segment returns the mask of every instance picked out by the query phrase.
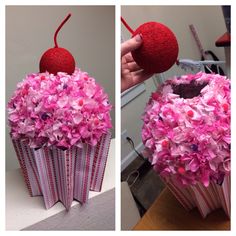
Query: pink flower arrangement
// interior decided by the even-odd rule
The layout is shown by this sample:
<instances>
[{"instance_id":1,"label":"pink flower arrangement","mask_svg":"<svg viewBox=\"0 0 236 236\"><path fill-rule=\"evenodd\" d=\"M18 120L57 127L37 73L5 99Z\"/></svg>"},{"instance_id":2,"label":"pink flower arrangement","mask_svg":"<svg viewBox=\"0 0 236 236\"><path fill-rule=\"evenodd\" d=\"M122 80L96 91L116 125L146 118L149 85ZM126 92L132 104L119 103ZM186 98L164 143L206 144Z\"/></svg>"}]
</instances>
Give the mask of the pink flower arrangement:
<instances>
[{"instance_id":1,"label":"pink flower arrangement","mask_svg":"<svg viewBox=\"0 0 236 236\"><path fill-rule=\"evenodd\" d=\"M95 146L102 135L108 131L112 127L110 115L111 106L108 101L108 97L100 86L96 83L94 78L89 77L87 73L83 72L76 68L74 73L70 75L60 72L55 75L47 73L41 73L29 74L22 82L18 84L16 91L8 104L8 118L11 131L11 135L13 139L24 139L28 140L30 147L35 148L54 145L61 148L66 149L74 145L79 147L84 143Z\"/></svg>"},{"instance_id":2,"label":"pink flower arrangement","mask_svg":"<svg viewBox=\"0 0 236 236\"><path fill-rule=\"evenodd\" d=\"M144 124L142 130L142 138L145 145L152 154L151 161L155 169L162 177L167 178L171 177L176 179L182 185L193 185L197 183L201 183L207 186L211 180L221 184L226 176L230 174L230 145L231 141L230 128L230 82L226 77L215 74L206 74L200 71L198 74L190 75L184 75L180 77L175 77L167 81L159 88L157 92L153 93L146 107L143 117Z\"/></svg>"}]
</instances>

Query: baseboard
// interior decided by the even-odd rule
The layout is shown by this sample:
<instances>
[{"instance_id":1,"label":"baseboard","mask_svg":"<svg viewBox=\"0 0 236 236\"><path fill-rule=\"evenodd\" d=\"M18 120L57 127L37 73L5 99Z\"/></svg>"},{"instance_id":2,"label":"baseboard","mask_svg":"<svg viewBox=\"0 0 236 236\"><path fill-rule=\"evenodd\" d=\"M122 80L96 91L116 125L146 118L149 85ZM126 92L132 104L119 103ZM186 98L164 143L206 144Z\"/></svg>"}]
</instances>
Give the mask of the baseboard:
<instances>
[{"instance_id":1,"label":"baseboard","mask_svg":"<svg viewBox=\"0 0 236 236\"><path fill-rule=\"evenodd\" d=\"M130 153L121 160L121 171L123 171L137 156L137 154L133 149ZM139 152L141 152L144 148L144 146L142 142L141 142L134 148Z\"/></svg>"}]
</instances>

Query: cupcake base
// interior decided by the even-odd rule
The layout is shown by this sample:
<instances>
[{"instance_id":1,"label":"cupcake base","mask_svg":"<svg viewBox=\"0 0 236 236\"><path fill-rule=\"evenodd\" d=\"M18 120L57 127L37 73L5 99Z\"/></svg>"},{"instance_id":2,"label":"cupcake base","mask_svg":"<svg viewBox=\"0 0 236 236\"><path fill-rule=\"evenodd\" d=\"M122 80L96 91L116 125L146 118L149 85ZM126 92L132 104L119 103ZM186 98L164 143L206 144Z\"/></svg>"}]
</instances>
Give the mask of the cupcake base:
<instances>
[{"instance_id":1,"label":"cupcake base","mask_svg":"<svg viewBox=\"0 0 236 236\"><path fill-rule=\"evenodd\" d=\"M173 194L176 198L187 211L189 211L194 208L197 207L202 217L204 218L210 213L219 208L223 208L226 215L230 218L230 176L226 176L223 181L222 185L217 184L214 182L212 180L207 188L203 184L199 183L193 186L189 186L185 187L181 186L172 178L168 178L168 180L163 178L162 179Z\"/></svg>"},{"instance_id":2,"label":"cupcake base","mask_svg":"<svg viewBox=\"0 0 236 236\"><path fill-rule=\"evenodd\" d=\"M105 169L111 138L111 134L109 133L103 135L97 145L93 147L84 143L83 148L73 147L64 151L55 147L51 148L45 147L36 150L29 147L25 140L12 140L20 166L22 170L25 182L31 196L37 196L42 195L44 199L46 209L51 207L60 200L68 211L74 198L75 199L82 203L86 203L88 199L89 190L96 191L100 191L102 184Z\"/></svg>"}]
</instances>

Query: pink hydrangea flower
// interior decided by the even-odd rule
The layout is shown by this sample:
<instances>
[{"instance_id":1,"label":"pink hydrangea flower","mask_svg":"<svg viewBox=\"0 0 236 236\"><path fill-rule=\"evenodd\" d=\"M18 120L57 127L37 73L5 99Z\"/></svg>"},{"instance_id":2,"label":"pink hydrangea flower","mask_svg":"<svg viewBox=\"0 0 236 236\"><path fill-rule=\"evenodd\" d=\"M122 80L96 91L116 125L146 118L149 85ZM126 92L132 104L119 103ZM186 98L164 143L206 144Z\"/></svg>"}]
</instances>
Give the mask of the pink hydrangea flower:
<instances>
[{"instance_id":1,"label":"pink hydrangea flower","mask_svg":"<svg viewBox=\"0 0 236 236\"><path fill-rule=\"evenodd\" d=\"M91 77L86 73L76 68L72 76L65 73L59 73L55 75L47 73L41 73L29 74L22 82L17 85L17 89L8 104L8 119L11 130L11 135L13 139L28 139L30 147L35 148L45 145L49 146L54 145L63 148L69 148L73 145L80 146L85 143L95 146L103 133L107 133L112 126L111 123L110 112L112 107L109 103L107 94L103 90L95 81L95 79Z\"/></svg>"},{"instance_id":2,"label":"pink hydrangea flower","mask_svg":"<svg viewBox=\"0 0 236 236\"><path fill-rule=\"evenodd\" d=\"M175 77L165 82L151 97L146 107L143 117L144 124L142 130L142 137L144 145L152 152L152 156L151 160L155 170L162 176L166 178L170 177L174 178L184 185L194 184L201 181L207 187L211 179L222 183L223 176L230 174L230 119L231 113L230 108L230 82L226 77L215 74L206 74L201 72L193 75L185 75L181 77ZM192 95L199 89L198 94ZM184 93L186 97L180 93Z\"/></svg>"}]
</instances>

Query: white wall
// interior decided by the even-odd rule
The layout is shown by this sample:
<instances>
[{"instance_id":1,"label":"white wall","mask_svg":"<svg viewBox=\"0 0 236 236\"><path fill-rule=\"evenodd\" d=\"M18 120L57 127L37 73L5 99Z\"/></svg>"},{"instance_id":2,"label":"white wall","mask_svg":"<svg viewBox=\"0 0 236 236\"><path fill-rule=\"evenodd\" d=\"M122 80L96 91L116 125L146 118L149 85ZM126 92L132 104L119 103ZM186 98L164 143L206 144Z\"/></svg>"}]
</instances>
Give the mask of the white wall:
<instances>
[{"instance_id":1,"label":"white wall","mask_svg":"<svg viewBox=\"0 0 236 236\"><path fill-rule=\"evenodd\" d=\"M53 46L53 35L58 26L68 13L72 13L72 17L64 26L58 36L58 42L59 46L67 48L74 56L78 67L87 72L97 80L105 89L109 96L111 104L115 105L115 34L115 10L113 6L67 6L8 6L6 9L6 101L8 101L16 88L16 84L24 78L26 74L39 71L39 60L44 51ZM12 144L9 138L9 129L6 127L6 169L10 170L18 167ZM113 138L115 127L115 113L114 108L111 115L113 122Z\"/></svg>"},{"instance_id":2,"label":"white wall","mask_svg":"<svg viewBox=\"0 0 236 236\"><path fill-rule=\"evenodd\" d=\"M189 29L189 24L194 24L205 49L212 50L221 60L225 60L224 52L223 48L215 48L215 42L219 36L226 32L223 16L220 6L151 6L123 6L121 10L121 14L130 26L135 29L141 24L145 22L152 21L160 22L168 26L175 34L178 40L179 46L179 58L186 58L199 60L200 56L197 47ZM146 91L124 107L121 112L122 121L121 122L121 131L126 130L128 131L128 135L134 140L135 145L140 147L141 143L141 129L142 125L141 116L144 110L144 108L152 91L156 89L153 80L151 79L145 82ZM128 164L127 157L130 156L131 149L128 143L122 140L121 145L122 145L121 156L123 167ZM167 77L182 73L184 72L180 70L174 65L169 71L165 73L165 77ZM125 27L122 26L122 35L126 39L130 38L130 34Z\"/></svg>"}]
</instances>

